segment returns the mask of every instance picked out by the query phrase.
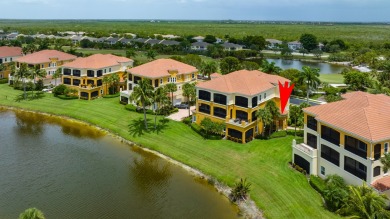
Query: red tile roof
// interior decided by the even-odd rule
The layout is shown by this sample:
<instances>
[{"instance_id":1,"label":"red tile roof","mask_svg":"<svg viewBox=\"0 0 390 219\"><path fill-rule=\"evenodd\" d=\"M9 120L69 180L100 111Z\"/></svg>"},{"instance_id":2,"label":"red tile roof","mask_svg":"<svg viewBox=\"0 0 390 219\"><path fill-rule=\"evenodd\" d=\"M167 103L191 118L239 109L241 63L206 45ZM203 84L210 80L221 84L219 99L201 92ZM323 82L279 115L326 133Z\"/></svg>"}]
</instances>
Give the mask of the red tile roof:
<instances>
[{"instance_id":1,"label":"red tile roof","mask_svg":"<svg viewBox=\"0 0 390 219\"><path fill-rule=\"evenodd\" d=\"M372 185L373 187L382 192L385 191L389 190L390 188L390 176L386 176L384 177L379 179L373 182Z\"/></svg>"},{"instance_id":2,"label":"red tile roof","mask_svg":"<svg viewBox=\"0 0 390 219\"><path fill-rule=\"evenodd\" d=\"M197 87L216 91L224 93L236 93L250 96L255 95L270 89L278 85L279 80L282 84L286 81L290 82L288 79L275 75L266 74L257 70L250 71L248 70L241 70L239 71L233 72L226 75L220 75L222 76L212 78L212 80L204 82L198 83Z\"/></svg>"},{"instance_id":3,"label":"red tile roof","mask_svg":"<svg viewBox=\"0 0 390 219\"><path fill-rule=\"evenodd\" d=\"M32 64L37 64L46 63L50 62L50 58L56 58L59 60L57 61L62 61L73 60L77 58L76 56L66 53L55 50L43 50L18 58L16 61L23 63Z\"/></svg>"},{"instance_id":4,"label":"red tile roof","mask_svg":"<svg viewBox=\"0 0 390 219\"><path fill-rule=\"evenodd\" d=\"M169 72L172 71L178 71L178 74L187 74L199 71L194 67L190 65L171 59L159 59L133 68L128 70L132 74L148 78L156 78L161 77L170 76Z\"/></svg>"},{"instance_id":5,"label":"red tile roof","mask_svg":"<svg viewBox=\"0 0 390 219\"><path fill-rule=\"evenodd\" d=\"M114 66L120 65L120 63L129 62L133 60L123 57L117 56L110 54L95 54L88 57L82 58L78 58L74 61L65 64L61 67L76 68L82 68L97 69Z\"/></svg>"},{"instance_id":6,"label":"red tile roof","mask_svg":"<svg viewBox=\"0 0 390 219\"><path fill-rule=\"evenodd\" d=\"M339 101L327 104L310 107L304 109L304 112L314 115L317 120L334 126L342 130L356 135L356 137L360 137L372 142L377 142L390 139L390 97L382 94L375 95L363 92L353 92L343 95L344 100Z\"/></svg>"},{"instance_id":7,"label":"red tile roof","mask_svg":"<svg viewBox=\"0 0 390 219\"><path fill-rule=\"evenodd\" d=\"M13 57L20 56L24 55L22 53L22 48L18 47L13 47L4 46L0 47L0 57Z\"/></svg>"}]
</instances>

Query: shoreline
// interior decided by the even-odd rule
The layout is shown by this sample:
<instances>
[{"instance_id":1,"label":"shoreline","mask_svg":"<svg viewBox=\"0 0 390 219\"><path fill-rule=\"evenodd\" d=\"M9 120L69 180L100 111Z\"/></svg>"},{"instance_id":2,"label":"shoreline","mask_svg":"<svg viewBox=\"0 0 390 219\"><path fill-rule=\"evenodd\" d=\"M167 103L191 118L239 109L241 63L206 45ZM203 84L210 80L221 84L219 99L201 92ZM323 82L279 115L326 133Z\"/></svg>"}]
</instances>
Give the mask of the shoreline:
<instances>
[{"instance_id":1,"label":"shoreline","mask_svg":"<svg viewBox=\"0 0 390 219\"><path fill-rule=\"evenodd\" d=\"M220 182L213 177L205 174L199 170L193 167L189 166L159 152L142 146L136 143L126 139L118 134L111 131L107 129L91 123L78 119L63 115L58 115L45 112L24 109L24 108L13 107L2 105L0 105L0 110L23 111L21 112L35 113L51 117L56 117L61 119L65 119L69 121L84 124L103 132L132 147L136 147L146 152L151 153L173 164L178 166L194 177L196 177L206 181L216 189L218 193L223 195L230 200L229 195L232 188ZM253 200L249 196L245 202L241 201L237 203L232 203L237 206L239 210L238 214L244 218L248 218L261 219L265 218L261 210L257 206Z\"/></svg>"}]
</instances>

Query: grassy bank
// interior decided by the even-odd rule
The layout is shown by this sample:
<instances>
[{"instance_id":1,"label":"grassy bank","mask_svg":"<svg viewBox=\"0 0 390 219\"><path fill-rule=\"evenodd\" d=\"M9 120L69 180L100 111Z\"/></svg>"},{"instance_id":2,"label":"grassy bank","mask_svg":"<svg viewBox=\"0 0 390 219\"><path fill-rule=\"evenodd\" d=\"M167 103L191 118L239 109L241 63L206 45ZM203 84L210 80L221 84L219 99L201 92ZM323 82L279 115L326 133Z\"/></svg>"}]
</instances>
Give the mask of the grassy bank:
<instances>
[{"instance_id":1,"label":"grassy bank","mask_svg":"<svg viewBox=\"0 0 390 219\"><path fill-rule=\"evenodd\" d=\"M118 104L118 98L102 98L91 101L75 100L69 100L65 101L54 97L50 94L46 94L42 99L27 101L15 102L15 98L23 92L17 91L6 85L0 85L0 105L16 107L72 117L103 127L129 140L136 142L142 146L162 153L176 160L198 169L207 174L230 186L240 177L247 177L252 184L253 189L249 194L267 218L337 218L333 214L325 210L322 205L320 196L312 189L303 175L289 168L287 164L291 159L291 136L269 140L255 140L245 145L223 140L205 140L183 123L171 121L164 123L160 122L158 131L145 132L139 128L142 124L142 114L126 111L123 105ZM149 116L151 128L153 117Z\"/></svg>"},{"instance_id":2,"label":"grassy bank","mask_svg":"<svg viewBox=\"0 0 390 219\"><path fill-rule=\"evenodd\" d=\"M320 79L322 82L333 83L344 83L344 79L342 74L320 74Z\"/></svg>"}]
</instances>

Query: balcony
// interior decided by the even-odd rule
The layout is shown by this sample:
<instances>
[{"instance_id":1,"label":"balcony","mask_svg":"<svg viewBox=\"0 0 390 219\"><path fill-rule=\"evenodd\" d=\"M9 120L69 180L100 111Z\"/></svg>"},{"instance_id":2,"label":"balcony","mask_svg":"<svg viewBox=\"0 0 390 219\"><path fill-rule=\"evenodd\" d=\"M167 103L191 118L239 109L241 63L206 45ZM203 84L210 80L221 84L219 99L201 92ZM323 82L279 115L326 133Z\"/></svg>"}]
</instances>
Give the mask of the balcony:
<instances>
[{"instance_id":1,"label":"balcony","mask_svg":"<svg viewBox=\"0 0 390 219\"><path fill-rule=\"evenodd\" d=\"M365 159L367 159L367 152L363 151L347 145L345 145L345 150L346 150Z\"/></svg>"},{"instance_id":2,"label":"balcony","mask_svg":"<svg viewBox=\"0 0 390 219\"><path fill-rule=\"evenodd\" d=\"M228 123L236 126L245 127L249 125L250 123L249 121L237 118L238 119L230 119L229 118Z\"/></svg>"},{"instance_id":3,"label":"balcony","mask_svg":"<svg viewBox=\"0 0 390 219\"><path fill-rule=\"evenodd\" d=\"M344 170L363 180L366 180L367 174L367 173L353 167L351 167L347 165L345 165L344 168Z\"/></svg>"},{"instance_id":4,"label":"balcony","mask_svg":"<svg viewBox=\"0 0 390 219\"><path fill-rule=\"evenodd\" d=\"M101 87L99 87L94 84L80 84L79 87L81 90L96 90L100 88Z\"/></svg>"},{"instance_id":5,"label":"balcony","mask_svg":"<svg viewBox=\"0 0 390 219\"><path fill-rule=\"evenodd\" d=\"M303 143L299 144L295 144L294 148L306 154L311 157L317 156L317 149L315 149Z\"/></svg>"}]
</instances>

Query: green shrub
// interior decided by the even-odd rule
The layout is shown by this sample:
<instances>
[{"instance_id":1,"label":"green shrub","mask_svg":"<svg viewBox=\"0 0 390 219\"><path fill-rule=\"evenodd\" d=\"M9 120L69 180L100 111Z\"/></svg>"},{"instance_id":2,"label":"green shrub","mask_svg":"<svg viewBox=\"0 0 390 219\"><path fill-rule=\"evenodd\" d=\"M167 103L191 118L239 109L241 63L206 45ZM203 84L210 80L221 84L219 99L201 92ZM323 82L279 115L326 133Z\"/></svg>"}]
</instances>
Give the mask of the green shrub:
<instances>
[{"instance_id":1,"label":"green shrub","mask_svg":"<svg viewBox=\"0 0 390 219\"><path fill-rule=\"evenodd\" d=\"M271 139L274 138L286 137L287 135L287 131L279 131L272 133L270 136Z\"/></svg>"},{"instance_id":2,"label":"green shrub","mask_svg":"<svg viewBox=\"0 0 390 219\"><path fill-rule=\"evenodd\" d=\"M191 118L192 117L187 117L183 119L183 123L186 123L184 124L190 125L192 121Z\"/></svg>"},{"instance_id":3,"label":"green shrub","mask_svg":"<svg viewBox=\"0 0 390 219\"><path fill-rule=\"evenodd\" d=\"M63 84L56 86L52 91L52 93L55 95L53 96L64 95L65 93L66 88L67 90L67 86Z\"/></svg>"},{"instance_id":4,"label":"green shrub","mask_svg":"<svg viewBox=\"0 0 390 219\"><path fill-rule=\"evenodd\" d=\"M195 123L191 123L191 125L190 125L192 130L193 130L202 136L204 136L204 134L201 127Z\"/></svg>"},{"instance_id":5,"label":"green shrub","mask_svg":"<svg viewBox=\"0 0 390 219\"><path fill-rule=\"evenodd\" d=\"M136 112L137 111L137 107L132 104L127 104L125 107L126 110L132 111Z\"/></svg>"},{"instance_id":6,"label":"green shrub","mask_svg":"<svg viewBox=\"0 0 390 219\"><path fill-rule=\"evenodd\" d=\"M324 190L326 189L326 185L325 181L321 178L317 176L313 175L310 175L310 181L309 181L311 186L317 191L321 194L323 194Z\"/></svg>"},{"instance_id":7,"label":"green shrub","mask_svg":"<svg viewBox=\"0 0 390 219\"><path fill-rule=\"evenodd\" d=\"M120 96L120 93L115 93L117 94L108 95L104 95L103 98L115 98Z\"/></svg>"},{"instance_id":8,"label":"green shrub","mask_svg":"<svg viewBox=\"0 0 390 219\"><path fill-rule=\"evenodd\" d=\"M4 84L8 83L8 78L2 78L4 79L0 79L0 84Z\"/></svg>"},{"instance_id":9,"label":"green shrub","mask_svg":"<svg viewBox=\"0 0 390 219\"><path fill-rule=\"evenodd\" d=\"M66 100L78 99L78 96L74 96L60 95L55 96L61 99Z\"/></svg>"},{"instance_id":10,"label":"green shrub","mask_svg":"<svg viewBox=\"0 0 390 219\"><path fill-rule=\"evenodd\" d=\"M231 192L230 197L233 202L244 200L246 200L248 194L250 190L251 184L244 179L241 178L239 182L237 182Z\"/></svg>"}]
</instances>

